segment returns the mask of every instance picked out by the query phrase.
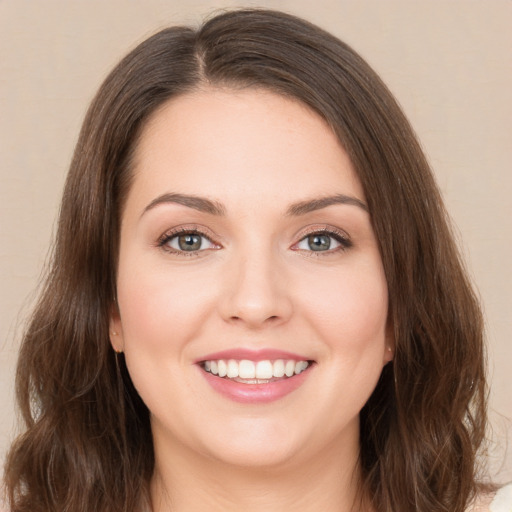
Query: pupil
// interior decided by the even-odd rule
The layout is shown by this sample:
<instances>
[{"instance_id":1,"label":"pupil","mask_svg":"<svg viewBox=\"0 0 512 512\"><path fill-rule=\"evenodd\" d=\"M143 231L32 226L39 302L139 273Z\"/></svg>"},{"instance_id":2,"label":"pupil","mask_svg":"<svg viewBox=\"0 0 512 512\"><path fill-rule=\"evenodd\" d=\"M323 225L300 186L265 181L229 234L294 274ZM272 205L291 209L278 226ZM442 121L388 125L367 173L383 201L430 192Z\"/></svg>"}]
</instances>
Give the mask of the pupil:
<instances>
[{"instance_id":1,"label":"pupil","mask_svg":"<svg viewBox=\"0 0 512 512\"><path fill-rule=\"evenodd\" d=\"M312 235L308 237L308 244L312 250L316 251L329 250L331 242L330 241L330 237L327 235Z\"/></svg>"},{"instance_id":2,"label":"pupil","mask_svg":"<svg viewBox=\"0 0 512 512\"><path fill-rule=\"evenodd\" d=\"M201 246L201 237L198 235L187 234L189 235L183 235L179 237L179 245L180 249L186 251L199 250Z\"/></svg>"}]
</instances>

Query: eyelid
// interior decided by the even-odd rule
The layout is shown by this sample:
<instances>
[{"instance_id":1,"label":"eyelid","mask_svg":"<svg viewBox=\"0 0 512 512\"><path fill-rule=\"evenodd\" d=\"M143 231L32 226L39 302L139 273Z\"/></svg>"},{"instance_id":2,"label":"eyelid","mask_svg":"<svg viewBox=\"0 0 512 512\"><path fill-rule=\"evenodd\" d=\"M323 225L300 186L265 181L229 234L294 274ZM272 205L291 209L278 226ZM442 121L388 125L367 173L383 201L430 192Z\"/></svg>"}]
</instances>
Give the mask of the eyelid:
<instances>
[{"instance_id":1,"label":"eyelid","mask_svg":"<svg viewBox=\"0 0 512 512\"><path fill-rule=\"evenodd\" d=\"M314 234L324 234L332 237L340 243L340 247L335 249L324 251L304 251L308 253L312 253L317 256L324 254L331 254L341 250L347 250L353 246L353 242L347 232L339 228L333 226L322 224L324 225L316 225L308 226L299 232L296 237L299 240L293 244L292 249L297 250L302 250L295 247L307 237Z\"/></svg>"},{"instance_id":2,"label":"eyelid","mask_svg":"<svg viewBox=\"0 0 512 512\"><path fill-rule=\"evenodd\" d=\"M297 240L290 248L294 250L310 253L316 256L331 254L351 248L353 244L350 237L347 232L339 228L330 225L320 224L315 224L303 228L295 237ZM155 245L170 253L188 256L196 256L203 252L211 250L213 248L202 249L195 251L182 251L174 249L165 245L169 240L181 234L196 234L206 238L215 246L213 249L219 249L223 246L216 241L219 237L212 234L210 230L203 226L194 224L190 225L183 225L172 228L166 231L158 237ZM340 243L340 247L324 251L309 251L302 249L298 249L297 245L307 237L314 234L324 234L330 236Z\"/></svg>"},{"instance_id":3,"label":"eyelid","mask_svg":"<svg viewBox=\"0 0 512 512\"><path fill-rule=\"evenodd\" d=\"M177 250L166 245L174 237L185 234L196 234L206 238L209 242L215 246L213 249L219 249L223 246L215 240L218 238L212 234L209 229L198 225L183 225L169 229L164 232L157 240L155 245L172 254L176 254L188 256L196 256L205 251L212 249L213 248L206 249L202 249L195 251L183 251Z\"/></svg>"}]
</instances>

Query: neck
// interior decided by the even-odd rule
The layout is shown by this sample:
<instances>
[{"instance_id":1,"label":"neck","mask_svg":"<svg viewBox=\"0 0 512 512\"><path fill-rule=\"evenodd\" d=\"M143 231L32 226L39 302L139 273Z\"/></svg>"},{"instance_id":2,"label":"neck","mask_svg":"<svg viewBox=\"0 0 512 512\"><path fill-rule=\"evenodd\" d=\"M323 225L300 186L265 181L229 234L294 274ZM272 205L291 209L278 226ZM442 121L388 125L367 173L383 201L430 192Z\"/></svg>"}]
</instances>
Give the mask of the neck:
<instances>
[{"instance_id":1,"label":"neck","mask_svg":"<svg viewBox=\"0 0 512 512\"><path fill-rule=\"evenodd\" d=\"M231 512L243 510L250 512L280 512L284 510L300 510L304 512L350 512L371 511L368 506L362 504L358 491L360 480L357 450L340 446L330 445L310 459L298 461L287 461L274 467L247 467L235 466L197 454L184 446L174 444L170 453L155 447L156 459L155 471L151 484L151 496L154 512L190 512L200 510Z\"/></svg>"}]
</instances>

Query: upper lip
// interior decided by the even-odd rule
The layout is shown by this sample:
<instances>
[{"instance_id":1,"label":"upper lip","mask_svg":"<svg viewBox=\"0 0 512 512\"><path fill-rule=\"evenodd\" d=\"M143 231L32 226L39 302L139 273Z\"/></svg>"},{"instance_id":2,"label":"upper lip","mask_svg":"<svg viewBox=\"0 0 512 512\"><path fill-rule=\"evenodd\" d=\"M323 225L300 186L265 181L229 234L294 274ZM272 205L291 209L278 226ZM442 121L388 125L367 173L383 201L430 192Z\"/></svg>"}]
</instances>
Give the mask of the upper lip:
<instances>
[{"instance_id":1,"label":"upper lip","mask_svg":"<svg viewBox=\"0 0 512 512\"><path fill-rule=\"evenodd\" d=\"M310 358L294 353L286 351L268 348L258 350L242 348L235 348L209 354L196 360L195 363L199 363L210 360L227 360L231 359L236 360L249 360L253 361L272 360L276 360L280 359L287 360L306 361L311 360Z\"/></svg>"}]
</instances>

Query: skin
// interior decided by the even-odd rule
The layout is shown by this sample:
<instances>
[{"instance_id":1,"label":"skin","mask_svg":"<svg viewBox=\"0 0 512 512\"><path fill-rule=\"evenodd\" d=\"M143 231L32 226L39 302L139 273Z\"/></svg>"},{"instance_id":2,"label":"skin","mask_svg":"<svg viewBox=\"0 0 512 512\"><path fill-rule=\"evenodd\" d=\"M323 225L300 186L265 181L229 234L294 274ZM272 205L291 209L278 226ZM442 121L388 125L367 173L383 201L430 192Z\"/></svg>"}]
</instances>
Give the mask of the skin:
<instances>
[{"instance_id":1,"label":"skin","mask_svg":"<svg viewBox=\"0 0 512 512\"><path fill-rule=\"evenodd\" d=\"M112 344L116 350L123 350L132 380L151 413L156 463L151 489L154 511L215 511L350 510L356 497L358 478L359 412L374 389L384 365L392 359L393 347L388 320L388 292L378 246L364 202L364 192L346 153L325 121L302 104L265 91L251 89L239 91L206 88L168 101L146 124L135 152L134 179L123 210L117 288L117 308L111 317ZM316 362L301 387L274 403L240 404L214 392L194 362L210 353L237 347L278 349L299 353ZM341 193L363 204L334 204L299 215L286 215L291 204ZM206 233L199 251L180 253L177 237L161 245L162 238L174 229L195 229ZM220 203L225 215L215 215L186 205L161 200L162 194L188 194ZM350 248L330 237L330 250L314 251L306 236L322 230L332 231L349 241Z\"/></svg>"}]
</instances>

